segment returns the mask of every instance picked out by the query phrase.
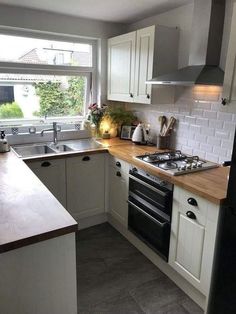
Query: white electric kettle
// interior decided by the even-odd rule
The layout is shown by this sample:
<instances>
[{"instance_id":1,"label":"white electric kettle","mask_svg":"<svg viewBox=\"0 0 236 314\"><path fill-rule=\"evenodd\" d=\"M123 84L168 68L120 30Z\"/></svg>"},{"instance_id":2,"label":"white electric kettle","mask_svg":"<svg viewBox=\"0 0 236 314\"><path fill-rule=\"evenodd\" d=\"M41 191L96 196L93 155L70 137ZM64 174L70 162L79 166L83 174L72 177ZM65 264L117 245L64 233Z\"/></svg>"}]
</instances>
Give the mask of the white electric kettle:
<instances>
[{"instance_id":1,"label":"white electric kettle","mask_svg":"<svg viewBox=\"0 0 236 314\"><path fill-rule=\"evenodd\" d=\"M144 125L141 123L139 123L137 127L136 127L132 136L132 142L136 144L142 145L146 145L147 144L147 140L146 131Z\"/></svg>"},{"instance_id":2,"label":"white electric kettle","mask_svg":"<svg viewBox=\"0 0 236 314\"><path fill-rule=\"evenodd\" d=\"M6 152L10 151L10 147L5 137L5 131L1 131L0 138L0 153Z\"/></svg>"}]
</instances>

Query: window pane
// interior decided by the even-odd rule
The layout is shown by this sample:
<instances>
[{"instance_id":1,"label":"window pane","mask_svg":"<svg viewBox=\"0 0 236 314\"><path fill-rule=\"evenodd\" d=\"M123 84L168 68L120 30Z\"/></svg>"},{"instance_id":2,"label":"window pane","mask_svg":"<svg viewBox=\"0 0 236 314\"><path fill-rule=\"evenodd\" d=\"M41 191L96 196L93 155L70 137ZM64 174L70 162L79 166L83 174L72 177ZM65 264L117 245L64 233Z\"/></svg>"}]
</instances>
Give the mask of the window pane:
<instances>
[{"instance_id":1,"label":"window pane","mask_svg":"<svg viewBox=\"0 0 236 314\"><path fill-rule=\"evenodd\" d=\"M0 74L0 119L8 119L23 118L30 119L40 117L80 116L84 115L85 110L88 100L88 85L89 87L87 76L64 76L42 75L9 74Z\"/></svg>"},{"instance_id":2,"label":"window pane","mask_svg":"<svg viewBox=\"0 0 236 314\"><path fill-rule=\"evenodd\" d=\"M1 47L0 52L0 61L9 62L14 62L36 64L62 65L67 66L81 66L92 67L92 45L88 44L81 43L67 42L48 40L15 36L4 35L0 35L0 43Z\"/></svg>"}]
</instances>

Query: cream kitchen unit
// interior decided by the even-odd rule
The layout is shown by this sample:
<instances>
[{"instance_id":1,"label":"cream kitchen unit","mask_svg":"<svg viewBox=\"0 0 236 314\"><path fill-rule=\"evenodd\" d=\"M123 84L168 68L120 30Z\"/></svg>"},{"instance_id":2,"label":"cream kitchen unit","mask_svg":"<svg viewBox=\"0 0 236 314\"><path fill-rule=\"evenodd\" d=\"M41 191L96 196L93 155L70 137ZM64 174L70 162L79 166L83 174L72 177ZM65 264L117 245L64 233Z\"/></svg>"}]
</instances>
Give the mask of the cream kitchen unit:
<instances>
[{"instance_id":1,"label":"cream kitchen unit","mask_svg":"<svg viewBox=\"0 0 236 314\"><path fill-rule=\"evenodd\" d=\"M202 307L205 308L209 291L213 261L219 211L220 206L175 185L174 187L171 226L169 257L167 263L153 250L134 235L128 228L128 206L127 202L129 193L129 171L132 167L129 163L121 159L105 153L86 154L56 159L51 159L39 161L27 161L28 165L56 197L62 202L66 202L66 207L70 214L77 219L80 227L84 228L107 220L134 245ZM93 217L104 217L99 220Z\"/></svg>"},{"instance_id":2,"label":"cream kitchen unit","mask_svg":"<svg viewBox=\"0 0 236 314\"><path fill-rule=\"evenodd\" d=\"M234 3L231 30L229 44L227 55L225 74L224 78L223 93L223 103L225 104L236 103L236 3Z\"/></svg>"},{"instance_id":3,"label":"cream kitchen unit","mask_svg":"<svg viewBox=\"0 0 236 314\"><path fill-rule=\"evenodd\" d=\"M145 82L153 77L153 75L160 75L177 69L178 39L179 34L178 29L161 26L153 26L155 25L112 38L108 39L108 100L113 100L117 101L143 103L147 104L151 104L152 89L151 85L147 85Z\"/></svg>"},{"instance_id":4,"label":"cream kitchen unit","mask_svg":"<svg viewBox=\"0 0 236 314\"><path fill-rule=\"evenodd\" d=\"M79 228L87 227L87 223L82 220L93 217L89 225L103 222L105 214L105 166L106 154L98 153L100 154L90 154L80 155L75 157L59 158L37 161L28 161L26 162L29 167L76 220L80 222Z\"/></svg>"},{"instance_id":5,"label":"cream kitchen unit","mask_svg":"<svg viewBox=\"0 0 236 314\"><path fill-rule=\"evenodd\" d=\"M127 228L128 222L128 207L127 203L128 197L128 193L129 171L129 164L120 159L110 156L109 159L109 172L108 189L109 201L108 210L109 214L113 216L117 220L125 227Z\"/></svg>"},{"instance_id":6,"label":"cream kitchen unit","mask_svg":"<svg viewBox=\"0 0 236 314\"><path fill-rule=\"evenodd\" d=\"M219 211L219 206L212 203L196 195L176 186L175 186L174 190L172 214L171 233L169 257L169 264L204 295L208 295L211 277L217 227Z\"/></svg>"}]
</instances>

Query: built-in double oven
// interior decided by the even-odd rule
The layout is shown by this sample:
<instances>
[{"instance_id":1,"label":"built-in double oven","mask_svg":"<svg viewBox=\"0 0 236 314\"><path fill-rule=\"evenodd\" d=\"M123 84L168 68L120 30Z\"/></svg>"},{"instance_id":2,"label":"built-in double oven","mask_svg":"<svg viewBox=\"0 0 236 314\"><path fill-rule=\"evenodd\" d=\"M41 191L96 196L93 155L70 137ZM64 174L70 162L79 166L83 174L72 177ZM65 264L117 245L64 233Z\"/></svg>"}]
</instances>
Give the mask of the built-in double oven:
<instances>
[{"instance_id":1,"label":"built-in double oven","mask_svg":"<svg viewBox=\"0 0 236 314\"><path fill-rule=\"evenodd\" d=\"M161 256L164 260L168 261L171 221L172 204L173 194L173 185L168 182L164 181L157 177L151 175L140 169L132 167L129 173L129 188L128 211L128 228L133 233Z\"/></svg>"}]
</instances>

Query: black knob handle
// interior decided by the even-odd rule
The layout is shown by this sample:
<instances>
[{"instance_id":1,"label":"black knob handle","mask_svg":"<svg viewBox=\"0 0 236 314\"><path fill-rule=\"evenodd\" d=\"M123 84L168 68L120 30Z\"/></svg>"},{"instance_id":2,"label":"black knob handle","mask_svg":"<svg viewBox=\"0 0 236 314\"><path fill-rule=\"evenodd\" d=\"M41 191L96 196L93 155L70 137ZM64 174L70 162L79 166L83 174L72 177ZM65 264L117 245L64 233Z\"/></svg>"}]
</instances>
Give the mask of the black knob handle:
<instances>
[{"instance_id":1,"label":"black knob handle","mask_svg":"<svg viewBox=\"0 0 236 314\"><path fill-rule=\"evenodd\" d=\"M121 177L121 175L120 171L117 171L116 174L116 176Z\"/></svg>"},{"instance_id":2,"label":"black knob handle","mask_svg":"<svg viewBox=\"0 0 236 314\"><path fill-rule=\"evenodd\" d=\"M191 211L187 211L186 213L187 217L191 219L196 220L196 215Z\"/></svg>"},{"instance_id":3,"label":"black knob handle","mask_svg":"<svg viewBox=\"0 0 236 314\"><path fill-rule=\"evenodd\" d=\"M198 205L197 201L193 198L188 198L187 203L188 201L188 205L189 204L192 206L198 206Z\"/></svg>"},{"instance_id":4,"label":"black knob handle","mask_svg":"<svg viewBox=\"0 0 236 314\"><path fill-rule=\"evenodd\" d=\"M146 98L147 96L147 99L150 99L150 94L147 94Z\"/></svg>"},{"instance_id":5,"label":"black knob handle","mask_svg":"<svg viewBox=\"0 0 236 314\"><path fill-rule=\"evenodd\" d=\"M221 103L224 107L227 103L227 99L226 98L223 98L221 99Z\"/></svg>"},{"instance_id":6,"label":"black knob handle","mask_svg":"<svg viewBox=\"0 0 236 314\"><path fill-rule=\"evenodd\" d=\"M133 98L133 93L130 93L130 97Z\"/></svg>"},{"instance_id":7,"label":"black knob handle","mask_svg":"<svg viewBox=\"0 0 236 314\"><path fill-rule=\"evenodd\" d=\"M51 163L47 161L41 163L41 167L47 167L51 166Z\"/></svg>"},{"instance_id":8,"label":"black knob handle","mask_svg":"<svg viewBox=\"0 0 236 314\"><path fill-rule=\"evenodd\" d=\"M90 157L88 156L84 156L82 159L82 161L89 161L90 159Z\"/></svg>"},{"instance_id":9,"label":"black knob handle","mask_svg":"<svg viewBox=\"0 0 236 314\"><path fill-rule=\"evenodd\" d=\"M117 160L116 165L117 167L121 167L121 163L118 161Z\"/></svg>"}]
</instances>

